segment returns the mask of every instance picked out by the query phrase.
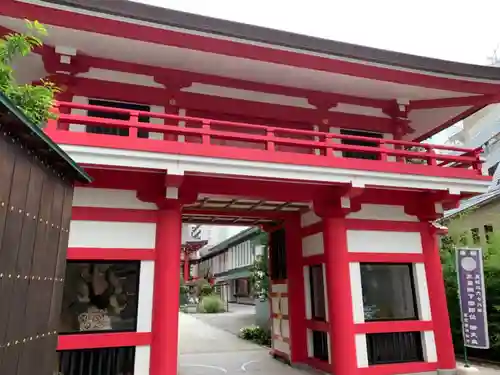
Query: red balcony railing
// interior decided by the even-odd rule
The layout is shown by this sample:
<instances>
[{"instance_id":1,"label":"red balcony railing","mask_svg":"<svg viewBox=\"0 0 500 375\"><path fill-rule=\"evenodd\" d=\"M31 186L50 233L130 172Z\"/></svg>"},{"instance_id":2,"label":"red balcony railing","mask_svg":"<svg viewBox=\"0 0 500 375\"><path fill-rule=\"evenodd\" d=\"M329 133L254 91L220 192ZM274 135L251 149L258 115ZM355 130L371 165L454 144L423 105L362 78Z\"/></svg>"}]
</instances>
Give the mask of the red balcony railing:
<instances>
[{"instance_id":1,"label":"red balcony railing","mask_svg":"<svg viewBox=\"0 0 500 375\"><path fill-rule=\"evenodd\" d=\"M403 172L463 178L474 178L481 175L481 149L469 149L458 147L427 144L369 137L337 134L308 130L303 130L217 120L169 114L148 112L66 102L58 102L54 109L58 116L58 120L50 120L45 131L58 143L162 152L263 161L279 161L289 163L374 170L386 170L381 165L405 166ZM93 115L70 114L71 110L85 110ZM86 125L86 130L74 131L74 125ZM162 124L150 123L154 119L161 120ZM105 118L111 115L124 119ZM373 159L359 161L355 159ZM393 172L398 169L390 168Z\"/></svg>"}]
</instances>

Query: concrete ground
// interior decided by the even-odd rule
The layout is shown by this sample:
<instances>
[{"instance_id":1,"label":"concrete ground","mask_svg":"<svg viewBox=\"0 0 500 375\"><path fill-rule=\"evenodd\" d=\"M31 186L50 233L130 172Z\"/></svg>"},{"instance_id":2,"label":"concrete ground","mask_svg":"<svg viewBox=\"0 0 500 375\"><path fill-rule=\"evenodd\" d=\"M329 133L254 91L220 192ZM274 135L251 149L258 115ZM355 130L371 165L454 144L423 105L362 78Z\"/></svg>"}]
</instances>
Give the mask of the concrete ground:
<instances>
[{"instance_id":1,"label":"concrete ground","mask_svg":"<svg viewBox=\"0 0 500 375\"><path fill-rule=\"evenodd\" d=\"M294 369L272 358L269 354L269 350L240 339L236 337L241 328L255 323L255 307L248 305L229 304L229 313L213 314L180 314L180 337L179 341L180 359L180 370L179 375L217 375L221 374L232 375L269 375L310 375L311 372ZM472 365L479 370L476 375L500 375L500 369L486 366Z\"/></svg>"},{"instance_id":2,"label":"concrete ground","mask_svg":"<svg viewBox=\"0 0 500 375\"><path fill-rule=\"evenodd\" d=\"M204 322L210 325L231 333L237 336L241 328L255 324L255 306L251 305L229 304L229 311L225 313L215 314L191 314L191 315Z\"/></svg>"},{"instance_id":3,"label":"concrete ground","mask_svg":"<svg viewBox=\"0 0 500 375\"><path fill-rule=\"evenodd\" d=\"M309 373L294 369L272 358L269 354L269 350L240 339L233 334L208 324L190 314L180 313L179 322L180 335L179 344L180 357L179 362L179 375L246 375L304 375Z\"/></svg>"}]
</instances>

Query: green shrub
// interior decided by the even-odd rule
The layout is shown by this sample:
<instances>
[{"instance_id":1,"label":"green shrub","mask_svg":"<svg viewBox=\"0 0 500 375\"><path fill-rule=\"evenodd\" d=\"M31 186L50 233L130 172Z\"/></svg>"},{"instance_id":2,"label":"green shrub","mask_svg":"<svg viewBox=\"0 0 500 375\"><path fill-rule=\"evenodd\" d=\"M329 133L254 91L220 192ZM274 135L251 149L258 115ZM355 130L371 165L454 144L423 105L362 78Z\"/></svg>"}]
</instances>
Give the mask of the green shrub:
<instances>
[{"instance_id":1,"label":"green shrub","mask_svg":"<svg viewBox=\"0 0 500 375\"><path fill-rule=\"evenodd\" d=\"M254 325L251 326L242 328L239 335L241 338L246 340L251 341L259 345L271 347L271 334L270 330L262 329L261 327Z\"/></svg>"},{"instance_id":2,"label":"green shrub","mask_svg":"<svg viewBox=\"0 0 500 375\"><path fill-rule=\"evenodd\" d=\"M198 311L204 313L220 313L225 311L223 302L218 295L206 295L200 302Z\"/></svg>"},{"instance_id":3,"label":"green shrub","mask_svg":"<svg viewBox=\"0 0 500 375\"><path fill-rule=\"evenodd\" d=\"M200 297L202 297L211 296L213 293L213 287L211 284L207 282L206 284L202 284L200 288Z\"/></svg>"}]
</instances>

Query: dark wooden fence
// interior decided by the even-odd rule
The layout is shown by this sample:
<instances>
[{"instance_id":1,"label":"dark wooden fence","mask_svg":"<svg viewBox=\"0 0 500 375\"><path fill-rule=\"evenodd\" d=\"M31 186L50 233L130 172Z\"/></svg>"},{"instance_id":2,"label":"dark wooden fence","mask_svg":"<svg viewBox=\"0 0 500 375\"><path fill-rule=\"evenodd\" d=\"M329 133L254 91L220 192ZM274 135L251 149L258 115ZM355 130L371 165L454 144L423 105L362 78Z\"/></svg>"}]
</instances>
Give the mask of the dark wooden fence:
<instances>
[{"instance_id":1,"label":"dark wooden fence","mask_svg":"<svg viewBox=\"0 0 500 375\"><path fill-rule=\"evenodd\" d=\"M90 182L90 178L37 127L30 123L22 113L0 92L0 375L52 375L56 369L56 357L57 337L65 270L74 181Z\"/></svg>"},{"instance_id":2,"label":"dark wooden fence","mask_svg":"<svg viewBox=\"0 0 500 375\"><path fill-rule=\"evenodd\" d=\"M0 347L0 374L18 375L51 374L54 369L60 306L65 270L65 263L72 203L73 187L60 179L57 175L15 144L3 133L0 137Z\"/></svg>"}]
</instances>

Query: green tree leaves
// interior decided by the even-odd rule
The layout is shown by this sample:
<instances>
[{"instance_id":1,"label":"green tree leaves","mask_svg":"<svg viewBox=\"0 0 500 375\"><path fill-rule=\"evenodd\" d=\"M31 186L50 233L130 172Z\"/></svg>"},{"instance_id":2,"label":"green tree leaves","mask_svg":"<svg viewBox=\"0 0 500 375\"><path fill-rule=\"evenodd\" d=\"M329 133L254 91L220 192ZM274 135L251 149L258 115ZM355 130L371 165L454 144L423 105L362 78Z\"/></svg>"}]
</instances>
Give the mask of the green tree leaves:
<instances>
[{"instance_id":1,"label":"green tree leaves","mask_svg":"<svg viewBox=\"0 0 500 375\"><path fill-rule=\"evenodd\" d=\"M46 28L37 21L30 21L26 20L26 24L28 31L25 33L12 33L5 36L0 40L0 90L17 106L21 109L30 121L41 127L45 126L47 120L55 117L51 112L55 94L60 91L53 82L41 79L38 84L29 84L19 85L16 81L14 75L14 62L21 58L26 56L31 53L34 49L43 45L41 38L47 34Z\"/></svg>"}]
</instances>

